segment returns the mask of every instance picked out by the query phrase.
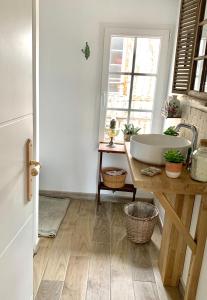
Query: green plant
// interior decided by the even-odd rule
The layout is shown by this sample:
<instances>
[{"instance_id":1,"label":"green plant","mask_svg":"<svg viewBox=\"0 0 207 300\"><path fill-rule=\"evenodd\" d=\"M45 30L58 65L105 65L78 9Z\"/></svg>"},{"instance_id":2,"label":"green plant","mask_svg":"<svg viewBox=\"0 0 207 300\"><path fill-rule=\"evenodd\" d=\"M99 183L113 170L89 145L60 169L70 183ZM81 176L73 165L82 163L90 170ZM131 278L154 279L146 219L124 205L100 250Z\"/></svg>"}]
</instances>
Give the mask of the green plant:
<instances>
[{"instance_id":1,"label":"green plant","mask_svg":"<svg viewBox=\"0 0 207 300\"><path fill-rule=\"evenodd\" d=\"M124 130L121 131L126 135L137 135L138 133L141 129L142 128L136 127L135 128L133 124L127 124L123 125L125 126Z\"/></svg>"},{"instance_id":2,"label":"green plant","mask_svg":"<svg viewBox=\"0 0 207 300\"><path fill-rule=\"evenodd\" d=\"M164 157L167 162L176 163L180 163L184 162L184 157L182 153L178 150L174 149L170 150L169 150L164 153Z\"/></svg>"},{"instance_id":3,"label":"green plant","mask_svg":"<svg viewBox=\"0 0 207 300\"><path fill-rule=\"evenodd\" d=\"M175 126L171 126L165 130L164 133L166 135L174 136L178 136L180 134L176 131L176 127Z\"/></svg>"}]
</instances>

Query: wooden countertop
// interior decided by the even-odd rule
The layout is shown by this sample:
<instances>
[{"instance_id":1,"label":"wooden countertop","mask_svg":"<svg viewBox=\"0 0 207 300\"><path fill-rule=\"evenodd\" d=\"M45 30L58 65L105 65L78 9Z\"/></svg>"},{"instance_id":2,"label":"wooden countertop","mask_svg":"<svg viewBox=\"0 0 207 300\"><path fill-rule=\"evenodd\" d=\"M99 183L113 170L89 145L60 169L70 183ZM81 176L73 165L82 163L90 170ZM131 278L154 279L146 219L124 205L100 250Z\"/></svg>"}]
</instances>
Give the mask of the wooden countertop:
<instances>
[{"instance_id":1,"label":"wooden countertop","mask_svg":"<svg viewBox=\"0 0 207 300\"><path fill-rule=\"evenodd\" d=\"M170 193L177 194L190 194L194 195L197 194L207 194L207 183L203 183L196 181L192 180L188 171L184 169L180 177L176 179L172 179L166 176L165 171L163 166L162 169L162 173L153 177L146 176L141 174L140 170L144 168L149 167L149 165L141 162L133 158L130 153L130 143L125 143L126 153L129 165L134 186L147 191L156 192Z\"/></svg>"}]
</instances>

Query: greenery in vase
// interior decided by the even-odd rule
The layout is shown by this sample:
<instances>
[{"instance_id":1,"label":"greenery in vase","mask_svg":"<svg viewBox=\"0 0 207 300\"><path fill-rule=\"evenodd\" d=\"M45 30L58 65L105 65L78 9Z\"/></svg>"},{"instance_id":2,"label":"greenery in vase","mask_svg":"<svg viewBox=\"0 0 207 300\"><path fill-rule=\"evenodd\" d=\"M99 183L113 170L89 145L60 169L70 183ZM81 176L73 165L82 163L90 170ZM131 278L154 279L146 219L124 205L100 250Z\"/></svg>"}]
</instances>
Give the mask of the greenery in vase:
<instances>
[{"instance_id":1,"label":"greenery in vase","mask_svg":"<svg viewBox=\"0 0 207 300\"><path fill-rule=\"evenodd\" d=\"M174 149L170 150L169 150L164 153L164 157L167 162L176 163L183 163L184 161L184 157L182 153L178 150Z\"/></svg>"},{"instance_id":2,"label":"greenery in vase","mask_svg":"<svg viewBox=\"0 0 207 300\"><path fill-rule=\"evenodd\" d=\"M180 134L176 131L176 127L175 126L171 126L165 130L164 133L166 135L174 136L178 136Z\"/></svg>"},{"instance_id":3,"label":"greenery in vase","mask_svg":"<svg viewBox=\"0 0 207 300\"><path fill-rule=\"evenodd\" d=\"M135 128L133 124L126 124L123 126L125 126L124 130L121 131L125 134L123 135L137 135L138 133L141 129L142 128L136 127Z\"/></svg>"}]
</instances>

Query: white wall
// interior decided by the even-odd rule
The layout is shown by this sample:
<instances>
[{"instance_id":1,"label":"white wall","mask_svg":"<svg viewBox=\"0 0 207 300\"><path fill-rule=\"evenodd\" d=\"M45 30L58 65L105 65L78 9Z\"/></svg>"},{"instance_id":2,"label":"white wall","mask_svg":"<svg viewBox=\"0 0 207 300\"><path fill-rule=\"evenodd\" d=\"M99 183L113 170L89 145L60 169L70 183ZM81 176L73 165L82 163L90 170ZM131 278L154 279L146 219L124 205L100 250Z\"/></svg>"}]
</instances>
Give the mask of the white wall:
<instances>
[{"instance_id":1,"label":"white wall","mask_svg":"<svg viewBox=\"0 0 207 300\"><path fill-rule=\"evenodd\" d=\"M135 25L139 28L175 28L178 0L157 0L155 5L155 0L130 0L126 1L114 0L101 1L93 0L84 1L78 0L74 1L62 0L45 0L40 2L40 159L42 166L40 184L41 189L77 192L95 192L96 188L97 163L98 159L97 150L98 136L101 70L103 42L103 29L105 23ZM87 40L91 48L91 57L87 62L81 52L81 49L84 45ZM116 159L111 162L109 160L106 164L121 165L127 168L126 158ZM170 54L173 49L170 47ZM165 84L168 84L167 78Z\"/></svg>"}]
</instances>

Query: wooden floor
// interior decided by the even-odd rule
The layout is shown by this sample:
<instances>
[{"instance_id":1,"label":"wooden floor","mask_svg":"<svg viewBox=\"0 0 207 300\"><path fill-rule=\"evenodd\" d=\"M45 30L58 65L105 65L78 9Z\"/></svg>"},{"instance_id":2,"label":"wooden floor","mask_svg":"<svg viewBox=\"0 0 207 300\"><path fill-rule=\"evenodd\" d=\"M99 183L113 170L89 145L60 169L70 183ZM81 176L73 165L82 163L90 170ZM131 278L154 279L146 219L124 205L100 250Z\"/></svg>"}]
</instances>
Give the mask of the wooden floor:
<instances>
[{"instance_id":1,"label":"wooden floor","mask_svg":"<svg viewBox=\"0 0 207 300\"><path fill-rule=\"evenodd\" d=\"M34 299L39 300L67 300L71 299L77 300L81 299L92 300L106 299L117 300L151 300L180 299L177 289L165 289L162 284L157 264L161 237L158 227L156 227L151 242L145 245L137 245L127 241L124 223L123 204L117 203L104 202L97 213L94 201L78 200L72 200L57 236L55 239L41 238L38 252L34 259Z\"/></svg>"}]
</instances>

